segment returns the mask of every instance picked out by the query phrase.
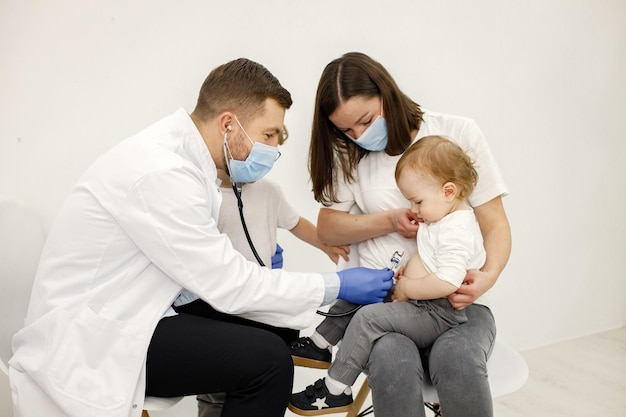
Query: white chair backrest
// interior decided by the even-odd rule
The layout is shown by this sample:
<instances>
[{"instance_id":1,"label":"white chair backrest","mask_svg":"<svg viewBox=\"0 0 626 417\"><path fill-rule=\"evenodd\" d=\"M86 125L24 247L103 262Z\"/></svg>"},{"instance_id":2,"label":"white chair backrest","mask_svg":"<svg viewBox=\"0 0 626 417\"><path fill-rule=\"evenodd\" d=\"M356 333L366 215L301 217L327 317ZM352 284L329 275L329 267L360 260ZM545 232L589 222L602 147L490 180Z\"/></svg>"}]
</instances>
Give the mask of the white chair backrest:
<instances>
[{"instance_id":1,"label":"white chair backrest","mask_svg":"<svg viewBox=\"0 0 626 417\"><path fill-rule=\"evenodd\" d=\"M33 211L29 209L16 198L0 195L0 360L0 367L6 372L5 366L12 355L11 346L12 337L23 325L24 320L39 259L45 239L45 232L39 220Z\"/></svg>"}]
</instances>

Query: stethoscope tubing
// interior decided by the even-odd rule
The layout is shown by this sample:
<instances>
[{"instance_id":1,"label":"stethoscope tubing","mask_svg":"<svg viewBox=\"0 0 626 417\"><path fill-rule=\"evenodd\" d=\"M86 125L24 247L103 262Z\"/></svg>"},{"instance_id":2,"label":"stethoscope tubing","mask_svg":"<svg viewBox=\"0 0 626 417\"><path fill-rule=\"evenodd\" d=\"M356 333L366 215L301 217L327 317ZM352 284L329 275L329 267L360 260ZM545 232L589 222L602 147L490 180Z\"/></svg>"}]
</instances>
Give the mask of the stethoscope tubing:
<instances>
[{"instance_id":1,"label":"stethoscope tubing","mask_svg":"<svg viewBox=\"0 0 626 417\"><path fill-rule=\"evenodd\" d=\"M245 220L243 212L243 202L241 197L242 185L241 183L232 183L232 187L238 202L238 208L240 216L242 226L247 240L251 250L256 259L260 266L266 266L258 254L250 236Z\"/></svg>"},{"instance_id":2,"label":"stethoscope tubing","mask_svg":"<svg viewBox=\"0 0 626 417\"><path fill-rule=\"evenodd\" d=\"M242 187L242 183L232 183L232 187L236 197L237 198L238 208L243 229L250 248L260 266L265 266L256 249L253 243L248 230L243 212L243 202L241 197ZM349 311L341 313L329 313L318 310L317 309L316 313L325 317L342 317L354 314L356 311L362 307L362 305L359 305Z\"/></svg>"}]
</instances>

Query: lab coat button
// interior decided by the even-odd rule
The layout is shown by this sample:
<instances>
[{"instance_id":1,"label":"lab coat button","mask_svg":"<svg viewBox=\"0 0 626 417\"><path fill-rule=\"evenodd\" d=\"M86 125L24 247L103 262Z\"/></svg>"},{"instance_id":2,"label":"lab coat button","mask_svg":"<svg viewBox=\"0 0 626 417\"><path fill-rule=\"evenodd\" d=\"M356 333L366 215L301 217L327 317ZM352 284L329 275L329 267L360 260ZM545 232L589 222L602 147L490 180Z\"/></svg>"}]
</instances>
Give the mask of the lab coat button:
<instances>
[{"instance_id":1,"label":"lab coat button","mask_svg":"<svg viewBox=\"0 0 626 417\"><path fill-rule=\"evenodd\" d=\"M137 404L133 404L132 407L134 409L135 409L139 406Z\"/></svg>"}]
</instances>

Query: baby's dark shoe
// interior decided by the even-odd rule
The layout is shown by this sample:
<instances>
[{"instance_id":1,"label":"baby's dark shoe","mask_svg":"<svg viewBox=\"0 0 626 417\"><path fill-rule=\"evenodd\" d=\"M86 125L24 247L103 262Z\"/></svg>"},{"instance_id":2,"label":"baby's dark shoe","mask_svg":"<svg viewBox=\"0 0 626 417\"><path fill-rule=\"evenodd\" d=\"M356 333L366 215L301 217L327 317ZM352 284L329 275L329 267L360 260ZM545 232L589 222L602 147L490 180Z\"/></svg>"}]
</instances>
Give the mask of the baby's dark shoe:
<instances>
[{"instance_id":1,"label":"baby's dark shoe","mask_svg":"<svg viewBox=\"0 0 626 417\"><path fill-rule=\"evenodd\" d=\"M310 337L302 337L291 343L289 346L294 365L312 368L327 369L330 367L332 356L331 350L317 347Z\"/></svg>"},{"instance_id":2,"label":"baby's dark shoe","mask_svg":"<svg viewBox=\"0 0 626 417\"><path fill-rule=\"evenodd\" d=\"M350 406L353 401L352 395L343 393L338 395L334 395L329 392L326 386L324 379L319 379L314 384L309 386L302 392L292 394L288 408L293 412L300 415L308 416L312 416L335 413L341 413L349 411Z\"/></svg>"}]
</instances>

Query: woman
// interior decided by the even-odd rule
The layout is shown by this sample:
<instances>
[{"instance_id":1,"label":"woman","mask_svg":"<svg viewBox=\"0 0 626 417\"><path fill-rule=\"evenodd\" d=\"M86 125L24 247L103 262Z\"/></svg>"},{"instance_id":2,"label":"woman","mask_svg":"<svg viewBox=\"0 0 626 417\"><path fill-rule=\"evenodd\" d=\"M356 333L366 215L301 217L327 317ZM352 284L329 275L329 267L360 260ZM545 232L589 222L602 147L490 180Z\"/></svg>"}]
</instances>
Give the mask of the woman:
<instances>
[{"instance_id":1,"label":"woman","mask_svg":"<svg viewBox=\"0 0 626 417\"><path fill-rule=\"evenodd\" d=\"M470 119L426 111L404 94L384 67L363 53L348 53L328 64L321 76L317 92L309 159L309 166L315 199L324 205L318 216L318 234L323 242L333 245L358 244L358 255L361 262L386 266L393 251L404 250L407 260L416 250L415 238L419 223L408 210L409 204L402 196L395 183L394 171L397 160L410 144L424 136L439 135L452 139L475 161L479 177L478 184L469 199L479 223L487 255L483 269L469 271L461 288L448 298L456 309L465 309L469 321L445 333L426 351L420 352L411 341L398 334L392 334L379 339L370 356L367 372L372 390L374 409L376 416L424 416L421 388L423 373L426 369L437 389L445 417L491 416L493 412L486 365L495 337L495 321L488 307L474 302L492 287L508 261L511 246L510 227L501 201L507 190L498 167L478 126ZM355 208L363 214L353 214Z\"/></svg>"}]
</instances>

